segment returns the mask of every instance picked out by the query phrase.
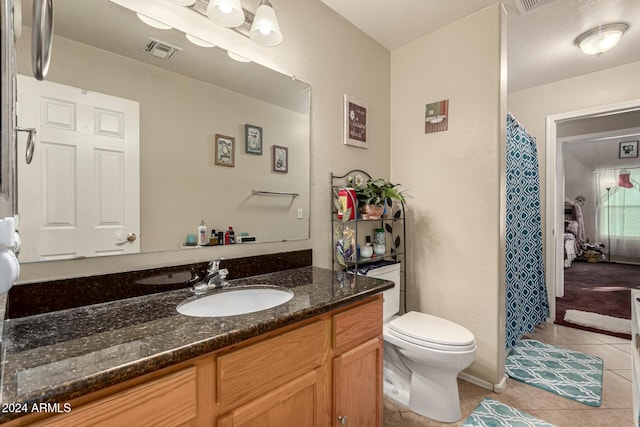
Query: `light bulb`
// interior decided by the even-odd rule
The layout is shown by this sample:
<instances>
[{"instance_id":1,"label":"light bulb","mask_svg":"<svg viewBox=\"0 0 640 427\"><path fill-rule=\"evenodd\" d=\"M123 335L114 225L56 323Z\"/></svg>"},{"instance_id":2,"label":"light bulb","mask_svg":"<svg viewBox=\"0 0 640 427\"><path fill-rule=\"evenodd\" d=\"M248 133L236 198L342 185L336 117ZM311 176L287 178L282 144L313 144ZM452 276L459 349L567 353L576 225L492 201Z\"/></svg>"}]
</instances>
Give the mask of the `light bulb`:
<instances>
[{"instance_id":1,"label":"light bulb","mask_svg":"<svg viewBox=\"0 0 640 427\"><path fill-rule=\"evenodd\" d=\"M230 5L226 3L223 3L218 6L218 7L220 11L224 14L228 14L232 12L233 9L232 9L231 5Z\"/></svg>"}]
</instances>

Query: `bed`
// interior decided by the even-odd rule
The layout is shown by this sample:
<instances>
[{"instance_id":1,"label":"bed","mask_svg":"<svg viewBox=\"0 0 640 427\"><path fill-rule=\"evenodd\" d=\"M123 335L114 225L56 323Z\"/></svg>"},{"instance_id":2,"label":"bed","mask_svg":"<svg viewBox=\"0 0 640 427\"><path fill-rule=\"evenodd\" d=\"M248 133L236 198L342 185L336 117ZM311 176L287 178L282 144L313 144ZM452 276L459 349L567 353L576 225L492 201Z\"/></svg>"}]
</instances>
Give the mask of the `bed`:
<instances>
[{"instance_id":1,"label":"bed","mask_svg":"<svg viewBox=\"0 0 640 427\"><path fill-rule=\"evenodd\" d=\"M569 232L564 232L564 268L570 267L572 262L576 259L579 254L577 248L577 244L576 235Z\"/></svg>"},{"instance_id":2,"label":"bed","mask_svg":"<svg viewBox=\"0 0 640 427\"><path fill-rule=\"evenodd\" d=\"M564 267L566 268L570 267L572 262L583 253L583 244L585 243L584 230L584 226L581 209L579 204L574 202L565 202L565 215L564 246Z\"/></svg>"}]
</instances>

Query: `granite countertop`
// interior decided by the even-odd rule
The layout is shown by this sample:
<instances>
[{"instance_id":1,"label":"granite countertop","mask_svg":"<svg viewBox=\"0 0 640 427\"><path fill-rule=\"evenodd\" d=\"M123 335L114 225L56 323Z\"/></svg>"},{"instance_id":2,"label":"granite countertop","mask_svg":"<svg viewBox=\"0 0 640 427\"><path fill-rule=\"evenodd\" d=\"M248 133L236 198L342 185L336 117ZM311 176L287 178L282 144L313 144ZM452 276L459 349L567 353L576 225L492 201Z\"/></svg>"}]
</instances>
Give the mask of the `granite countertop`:
<instances>
[{"instance_id":1,"label":"granite countertop","mask_svg":"<svg viewBox=\"0 0 640 427\"><path fill-rule=\"evenodd\" d=\"M27 408L36 403L63 403L80 396L123 381L202 355L325 312L392 287L393 282L361 276L355 277L353 283L344 283L339 273L315 267L305 267L229 281L230 287L264 284L285 287L293 291L293 298L285 304L255 313L217 318L198 318L181 315L176 310L177 304L194 295L188 288L13 319L4 320L2 335L2 383L0 403L4 409L26 403ZM0 414L0 423L24 415L24 413L3 410Z\"/></svg>"}]
</instances>

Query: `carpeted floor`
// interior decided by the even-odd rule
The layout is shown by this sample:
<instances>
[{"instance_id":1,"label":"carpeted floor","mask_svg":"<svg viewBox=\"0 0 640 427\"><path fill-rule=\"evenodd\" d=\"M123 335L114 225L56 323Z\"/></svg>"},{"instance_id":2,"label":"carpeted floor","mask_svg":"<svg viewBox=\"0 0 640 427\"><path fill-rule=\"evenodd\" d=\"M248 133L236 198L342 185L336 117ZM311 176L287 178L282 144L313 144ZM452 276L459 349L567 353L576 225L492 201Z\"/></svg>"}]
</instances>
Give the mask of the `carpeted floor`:
<instances>
[{"instance_id":1,"label":"carpeted floor","mask_svg":"<svg viewBox=\"0 0 640 427\"><path fill-rule=\"evenodd\" d=\"M590 312L621 318L631 319L630 289L640 289L640 266L636 265L609 263L592 263L576 261L569 268L564 269L565 279L565 294L563 298L556 298L556 319L555 323L576 328L605 333L623 338L629 339L629 335L607 332L592 328L578 326L563 320L566 310L572 309Z\"/></svg>"}]
</instances>

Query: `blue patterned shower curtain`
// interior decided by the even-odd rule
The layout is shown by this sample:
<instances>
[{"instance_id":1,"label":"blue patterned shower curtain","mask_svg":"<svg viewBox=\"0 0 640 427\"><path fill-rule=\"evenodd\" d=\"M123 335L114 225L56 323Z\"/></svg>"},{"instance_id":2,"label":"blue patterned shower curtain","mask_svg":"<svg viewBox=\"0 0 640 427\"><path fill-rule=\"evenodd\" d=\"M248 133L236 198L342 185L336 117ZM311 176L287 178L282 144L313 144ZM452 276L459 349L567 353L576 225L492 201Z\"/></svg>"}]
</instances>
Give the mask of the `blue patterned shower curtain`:
<instances>
[{"instance_id":1,"label":"blue patterned shower curtain","mask_svg":"<svg viewBox=\"0 0 640 427\"><path fill-rule=\"evenodd\" d=\"M513 348L522 335L533 331L535 326L545 321L549 314L549 306L544 273L542 231L540 207L540 181L535 138L529 135L513 116L509 113L507 117L506 196L506 350Z\"/></svg>"}]
</instances>

